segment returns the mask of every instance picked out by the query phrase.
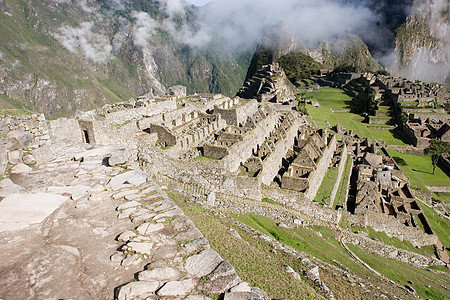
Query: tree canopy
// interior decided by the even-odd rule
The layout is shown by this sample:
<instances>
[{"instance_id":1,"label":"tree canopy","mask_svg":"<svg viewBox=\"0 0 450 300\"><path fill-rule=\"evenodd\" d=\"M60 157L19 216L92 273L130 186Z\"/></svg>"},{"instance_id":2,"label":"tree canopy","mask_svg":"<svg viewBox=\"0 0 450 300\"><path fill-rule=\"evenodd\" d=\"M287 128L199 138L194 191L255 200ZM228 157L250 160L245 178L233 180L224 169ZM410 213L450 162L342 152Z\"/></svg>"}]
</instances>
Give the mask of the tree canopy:
<instances>
[{"instance_id":1,"label":"tree canopy","mask_svg":"<svg viewBox=\"0 0 450 300\"><path fill-rule=\"evenodd\" d=\"M429 146L425 149L425 153L427 154L431 154L432 158L433 172L434 175L435 173L435 169L441 155L450 152L450 144L447 142L439 140L431 140Z\"/></svg>"}]
</instances>

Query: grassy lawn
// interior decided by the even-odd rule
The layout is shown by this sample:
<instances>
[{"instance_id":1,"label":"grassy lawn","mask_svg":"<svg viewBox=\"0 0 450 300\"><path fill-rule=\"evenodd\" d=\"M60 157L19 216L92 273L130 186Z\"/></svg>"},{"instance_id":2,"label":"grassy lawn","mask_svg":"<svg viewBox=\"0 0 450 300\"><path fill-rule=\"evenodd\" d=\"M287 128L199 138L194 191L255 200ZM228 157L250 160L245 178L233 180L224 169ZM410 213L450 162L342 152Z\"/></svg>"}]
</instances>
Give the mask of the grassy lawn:
<instances>
[{"instance_id":1,"label":"grassy lawn","mask_svg":"<svg viewBox=\"0 0 450 300\"><path fill-rule=\"evenodd\" d=\"M314 256L325 262L347 269L363 278L368 282L375 280L384 289L393 291L391 286L385 285L385 281L381 281L370 271L358 263L356 263L346 250L337 241L334 232L328 228L315 226L310 228L304 228L288 229L278 227L274 221L265 217L254 215L234 215L233 217L255 229L268 235L287 245ZM336 299L368 299L375 298L373 295L362 292L359 288L346 283L342 287L342 280L339 284L339 277L332 273L327 273L325 269L320 269L321 275L321 279L328 285L335 295ZM405 298L404 295L399 298Z\"/></svg>"},{"instance_id":2,"label":"grassy lawn","mask_svg":"<svg viewBox=\"0 0 450 300\"><path fill-rule=\"evenodd\" d=\"M352 161L350 156L348 156L343 174L336 196L334 200L333 206L336 210L339 207L344 207L348 186L348 180L351 175Z\"/></svg>"},{"instance_id":3,"label":"grassy lawn","mask_svg":"<svg viewBox=\"0 0 450 300\"><path fill-rule=\"evenodd\" d=\"M251 234L241 230L237 227L231 225L223 219L215 216L208 211L199 206L185 202L186 198L182 195L172 191L167 191L168 196L173 199L190 219L194 222L196 226L208 240L212 248L218 252L222 258L228 261L233 265L241 279L264 290L271 298L298 299L323 299L321 295L311 286L309 282L304 280L300 281L294 280L292 276L285 271L286 265L290 266L297 271L302 267L300 260L281 251L273 252L273 246L267 243L261 239L255 238ZM230 227L236 230L243 239L238 239L230 234Z\"/></svg>"},{"instance_id":4,"label":"grassy lawn","mask_svg":"<svg viewBox=\"0 0 450 300\"><path fill-rule=\"evenodd\" d=\"M446 186L450 185L450 179L447 175L443 168L438 165L436 168L435 174L433 174L433 169L430 156L415 155L409 154L404 154L397 151L389 149L388 152L396 161L406 176L410 178L410 182L412 187L425 191L429 190L425 186Z\"/></svg>"},{"instance_id":5,"label":"grassy lawn","mask_svg":"<svg viewBox=\"0 0 450 300\"><path fill-rule=\"evenodd\" d=\"M399 145L406 145L406 144L397 133L395 130L374 129L366 123L361 123L365 118L357 114L342 112L332 112L331 109L337 110L350 109L354 106L351 101L351 97L344 93L342 90L334 88L325 87L320 89L320 92L305 93L309 96L312 96L314 101L320 102L320 107L316 108L311 105L307 105L307 109L310 114L319 127L326 127L326 120L332 126L336 124L339 124L348 130L352 130L362 137L368 137L374 140L383 140L386 144Z\"/></svg>"},{"instance_id":6,"label":"grassy lawn","mask_svg":"<svg viewBox=\"0 0 450 300\"><path fill-rule=\"evenodd\" d=\"M338 173L338 169L336 168L330 168L327 172L318 191L314 200L314 201L324 205L328 205L331 200L330 197L337 178Z\"/></svg>"},{"instance_id":7,"label":"grassy lawn","mask_svg":"<svg viewBox=\"0 0 450 300\"><path fill-rule=\"evenodd\" d=\"M450 277L442 274L434 273L426 269L421 269L399 261L383 257L379 255L368 253L360 249L359 247L349 244L348 247L361 259L377 271L402 286L409 285L413 287L421 298L432 299L448 299L449 293L446 289L441 286L450 287Z\"/></svg>"}]
</instances>

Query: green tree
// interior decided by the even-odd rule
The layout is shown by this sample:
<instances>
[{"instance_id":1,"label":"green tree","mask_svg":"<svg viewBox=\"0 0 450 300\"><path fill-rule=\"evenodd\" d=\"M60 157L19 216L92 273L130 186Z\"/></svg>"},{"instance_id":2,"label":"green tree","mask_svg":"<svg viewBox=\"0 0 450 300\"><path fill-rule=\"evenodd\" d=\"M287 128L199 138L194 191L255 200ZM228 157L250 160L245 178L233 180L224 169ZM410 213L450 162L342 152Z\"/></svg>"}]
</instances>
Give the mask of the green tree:
<instances>
[{"instance_id":1,"label":"green tree","mask_svg":"<svg viewBox=\"0 0 450 300\"><path fill-rule=\"evenodd\" d=\"M427 154L431 154L432 160L433 170L433 174L435 174L435 169L441 155L450 152L450 145L448 142L437 140L431 140L429 146L425 149L425 153Z\"/></svg>"}]
</instances>

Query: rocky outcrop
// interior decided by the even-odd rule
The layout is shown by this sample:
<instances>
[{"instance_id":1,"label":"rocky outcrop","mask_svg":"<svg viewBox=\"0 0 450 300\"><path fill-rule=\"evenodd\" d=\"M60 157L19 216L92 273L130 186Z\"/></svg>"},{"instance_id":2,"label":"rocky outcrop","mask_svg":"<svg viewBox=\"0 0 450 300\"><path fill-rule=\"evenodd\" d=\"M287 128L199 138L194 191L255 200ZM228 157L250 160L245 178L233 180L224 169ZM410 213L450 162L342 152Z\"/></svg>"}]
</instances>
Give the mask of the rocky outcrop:
<instances>
[{"instance_id":1,"label":"rocky outcrop","mask_svg":"<svg viewBox=\"0 0 450 300\"><path fill-rule=\"evenodd\" d=\"M396 61L393 67L393 72L399 75L413 79L419 79L428 82L448 82L450 73L450 62L449 29L448 22L449 18L448 1L444 0L430 1L417 1L413 3L411 14L406 21L397 31L395 55L396 53Z\"/></svg>"}]
</instances>

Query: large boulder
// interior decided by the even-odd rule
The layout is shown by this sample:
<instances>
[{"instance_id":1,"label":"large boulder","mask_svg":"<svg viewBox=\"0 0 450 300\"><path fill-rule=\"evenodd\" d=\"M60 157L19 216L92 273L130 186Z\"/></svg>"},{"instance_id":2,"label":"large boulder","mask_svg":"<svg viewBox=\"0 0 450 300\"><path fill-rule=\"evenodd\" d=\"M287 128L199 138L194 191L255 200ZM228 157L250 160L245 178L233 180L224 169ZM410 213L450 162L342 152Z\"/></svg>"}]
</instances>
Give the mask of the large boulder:
<instances>
[{"instance_id":1,"label":"large boulder","mask_svg":"<svg viewBox=\"0 0 450 300\"><path fill-rule=\"evenodd\" d=\"M52 151L49 146L45 146L37 148L36 149L32 151L32 154L35 159L37 164L40 164L48 162L53 160L55 157L54 153Z\"/></svg>"},{"instance_id":2,"label":"large boulder","mask_svg":"<svg viewBox=\"0 0 450 300\"><path fill-rule=\"evenodd\" d=\"M6 148L9 149L24 149L29 147L33 140L33 135L30 133L19 130L14 130L7 133L6 138Z\"/></svg>"}]
</instances>

